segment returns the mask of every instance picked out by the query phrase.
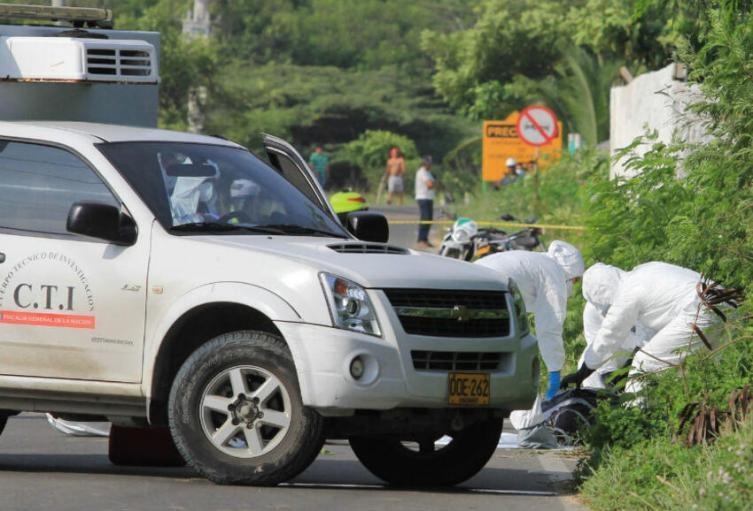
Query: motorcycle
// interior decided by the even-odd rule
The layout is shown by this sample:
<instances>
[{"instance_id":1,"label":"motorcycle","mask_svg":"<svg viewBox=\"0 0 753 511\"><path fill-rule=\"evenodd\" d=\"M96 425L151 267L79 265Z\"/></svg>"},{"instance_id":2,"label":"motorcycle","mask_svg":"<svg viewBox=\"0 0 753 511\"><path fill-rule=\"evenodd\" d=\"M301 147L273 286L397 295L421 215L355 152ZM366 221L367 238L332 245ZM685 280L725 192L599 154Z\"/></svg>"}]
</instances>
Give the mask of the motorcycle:
<instances>
[{"instance_id":1,"label":"motorcycle","mask_svg":"<svg viewBox=\"0 0 753 511\"><path fill-rule=\"evenodd\" d=\"M452 228L443 238L438 255L469 261L483 257L493 253L515 250L525 250L532 251L541 245L541 229L534 227L528 227L513 233L494 228L479 228L476 222L469 218L462 217L457 219ZM503 215L500 219L509 222L516 222L515 216ZM537 219L526 219L526 223L534 223Z\"/></svg>"}]
</instances>

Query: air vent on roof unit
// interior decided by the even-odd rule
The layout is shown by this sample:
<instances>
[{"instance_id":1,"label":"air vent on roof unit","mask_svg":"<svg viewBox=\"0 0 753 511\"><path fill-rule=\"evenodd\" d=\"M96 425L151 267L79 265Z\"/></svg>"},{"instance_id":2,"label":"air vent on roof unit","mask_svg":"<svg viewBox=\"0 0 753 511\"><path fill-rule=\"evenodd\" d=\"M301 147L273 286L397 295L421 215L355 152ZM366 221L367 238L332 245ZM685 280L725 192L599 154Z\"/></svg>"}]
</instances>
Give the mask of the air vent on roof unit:
<instances>
[{"instance_id":1,"label":"air vent on roof unit","mask_svg":"<svg viewBox=\"0 0 753 511\"><path fill-rule=\"evenodd\" d=\"M0 37L0 79L26 81L81 81L135 83L157 83L159 78L156 52L154 46L144 41L132 40L105 40L70 38L32 37Z\"/></svg>"},{"instance_id":2,"label":"air vent on roof unit","mask_svg":"<svg viewBox=\"0 0 753 511\"><path fill-rule=\"evenodd\" d=\"M406 254L409 252L402 248L388 245L378 244L356 243L344 243L340 244L327 245L329 248L339 253L357 254Z\"/></svg>"}]
</instances>

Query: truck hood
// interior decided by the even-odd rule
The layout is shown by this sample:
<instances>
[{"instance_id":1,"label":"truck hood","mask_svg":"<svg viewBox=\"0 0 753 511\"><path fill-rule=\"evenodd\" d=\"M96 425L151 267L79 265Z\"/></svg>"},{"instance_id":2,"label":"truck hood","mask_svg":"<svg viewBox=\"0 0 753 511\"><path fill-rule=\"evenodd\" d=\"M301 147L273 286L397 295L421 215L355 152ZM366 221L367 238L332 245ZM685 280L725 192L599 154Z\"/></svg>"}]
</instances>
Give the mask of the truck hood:
<instances>
[{"instance_id":1,"label":"truck hood","mask_svg":"<svg viewBox=\"0 0 753 511\"><path fill-rule=\"evenodd\" d=\"M196 236L192 240L214 245L217 249L224 247L230 249L259 252L287 259L309 267L316 271L326 271L349 279L364 287L377 289L394 288L489 290L507 291L507 283L500 279L498 274L484 267L467 262L376 243L368 243L350 239L294 236ZM347 250L365 250L361 253L345 252L342 247L348 245ZM383 253L384 247L394 248L394 253Z\"/></svg>"}]
</instances>

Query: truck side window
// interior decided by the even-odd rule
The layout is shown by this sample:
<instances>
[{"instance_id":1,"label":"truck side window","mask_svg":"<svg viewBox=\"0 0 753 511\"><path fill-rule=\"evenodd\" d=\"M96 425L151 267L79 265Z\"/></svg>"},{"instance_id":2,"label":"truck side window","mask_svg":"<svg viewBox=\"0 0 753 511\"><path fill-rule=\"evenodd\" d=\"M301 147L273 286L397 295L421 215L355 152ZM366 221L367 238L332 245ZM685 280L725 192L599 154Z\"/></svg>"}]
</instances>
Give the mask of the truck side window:
<instances>
[{"instance_id":1,"label":"truck side window","mask_svg":"<svg viewBox=\"0 0 753 511\"><path fill-rule=\"evenodd\" d=\"M313 191L301 171L291 159L284 155L272 152L269 155L271 164L279 170L283 177L296 187L300 191L316 204L320 204L320 200Z\"/></svg>"},{"instance_id":2,"label":"truck side window","mask_svg":"<svg viewBox=\"0 0 753 511\"><path fill-rule=\"evenodd\" d=\"M79 158L70 152L59 148L39 144L8 141L0 141L0 228L52 234L67 234L66 223L69 211L73 203L81 201L93 201L117 206L119 203L97 175Z\"/></svg>"}]
</instances>

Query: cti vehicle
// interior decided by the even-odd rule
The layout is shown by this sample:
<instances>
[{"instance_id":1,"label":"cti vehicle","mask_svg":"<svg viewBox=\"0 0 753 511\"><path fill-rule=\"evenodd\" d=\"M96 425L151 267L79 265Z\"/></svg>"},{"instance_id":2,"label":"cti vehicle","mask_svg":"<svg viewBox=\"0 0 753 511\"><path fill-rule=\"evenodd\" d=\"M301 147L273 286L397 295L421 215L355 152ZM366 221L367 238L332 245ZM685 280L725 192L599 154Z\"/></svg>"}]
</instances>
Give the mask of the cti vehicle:
<instances>
[{"instance_id":1,"label":"cti vehicle","mask_svg":"<svg viewBox=\"0 0 753 511\"><path fill-rule=\"evenodd\" d=\"M141 127L87 122L13 120L0 123L0 421L20 411L39 411L74 420L103 420L129 427L167 426L182 458L208 480L231 484L276 484L293 478L315 460L325 439L348 439L357 457L377 476L393 484L451 485L471 477L483 467L495 450L504 419L512 409L528 409L534 400L539 373L536 340L529 334L525 309L516 287L485 268L388 245L387 221L375 212L354 212L341 223L302 157L286 142L270 135L264 137L265 160L225 139ZM60 27L33 28L30 35L0 27L3 64L14 70L0 85L22 96L37 97L35 118L60 88L63 97L110 94L111 102L104 109L88 108L80 117L118 114L118 89L137 88L126 97L150 106L156 86L157 38L94 28L54 38ZM76 115L74 107L62 101L58 109ZM38 55L33 67L24 60ZM80 32L107 37L82 37Z\"/></svg>"}]
</instances>

